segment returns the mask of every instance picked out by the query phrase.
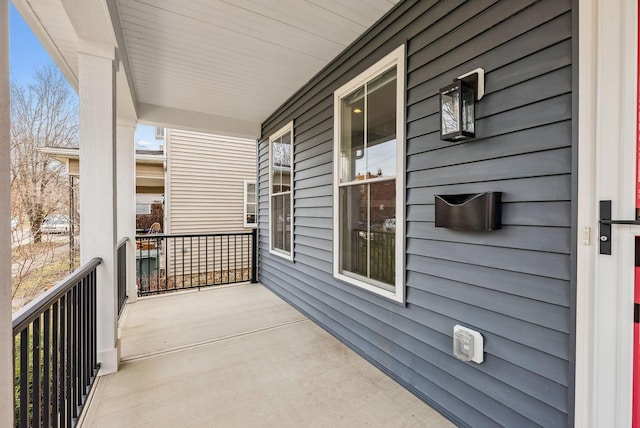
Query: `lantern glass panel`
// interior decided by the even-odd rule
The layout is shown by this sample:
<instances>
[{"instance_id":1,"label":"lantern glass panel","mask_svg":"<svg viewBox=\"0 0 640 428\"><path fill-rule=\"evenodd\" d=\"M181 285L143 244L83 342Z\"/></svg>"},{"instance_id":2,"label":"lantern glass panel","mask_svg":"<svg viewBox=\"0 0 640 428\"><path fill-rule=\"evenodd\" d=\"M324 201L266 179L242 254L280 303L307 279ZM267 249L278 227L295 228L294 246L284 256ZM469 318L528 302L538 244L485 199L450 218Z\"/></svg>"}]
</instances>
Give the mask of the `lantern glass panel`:
<instances>
[{"instance_id":1,"label":"lantern glass panel","mask_svg":"<svg viewBox=\"0 0 640 428\"><path fill-rule=\"evenodd\" d=\"M473 89L467 86L463 85L461 88L462 92L462 132L475 134L474 117L475 94Z\"/></svg>"},{"instance_id":2,"label":"lantern glass panel","mask_svg":"<svg viewBox=\"0 0 640 428\"><path fill-rule=\"evenodd\" d=\"M452 134L460 132L460 109L459 111L460 103L460 86L456 85L443 90L441 94L441 132L443 135Z\"/></svg>"}]
</instances>

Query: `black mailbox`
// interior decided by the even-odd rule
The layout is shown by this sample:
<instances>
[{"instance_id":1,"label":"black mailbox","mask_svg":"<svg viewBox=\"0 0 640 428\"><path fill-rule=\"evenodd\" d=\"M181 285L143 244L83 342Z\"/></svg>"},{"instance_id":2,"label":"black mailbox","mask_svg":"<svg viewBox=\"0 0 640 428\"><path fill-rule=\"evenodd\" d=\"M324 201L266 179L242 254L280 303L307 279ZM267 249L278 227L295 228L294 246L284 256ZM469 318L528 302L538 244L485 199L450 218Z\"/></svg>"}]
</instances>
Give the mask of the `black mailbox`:
<instances>
[{"instance_id":1,"label":"black mailbox","mask_svg":"<svg viewBox=\"0 0 640 428\"><path fill-rule=\"evenodd\" d=\"M435 195L435 227L441 227L459 230L478 231L489 231L496 230L501 228L501 192L487 192L475 194Z\"/></svg>"}]
</instances>

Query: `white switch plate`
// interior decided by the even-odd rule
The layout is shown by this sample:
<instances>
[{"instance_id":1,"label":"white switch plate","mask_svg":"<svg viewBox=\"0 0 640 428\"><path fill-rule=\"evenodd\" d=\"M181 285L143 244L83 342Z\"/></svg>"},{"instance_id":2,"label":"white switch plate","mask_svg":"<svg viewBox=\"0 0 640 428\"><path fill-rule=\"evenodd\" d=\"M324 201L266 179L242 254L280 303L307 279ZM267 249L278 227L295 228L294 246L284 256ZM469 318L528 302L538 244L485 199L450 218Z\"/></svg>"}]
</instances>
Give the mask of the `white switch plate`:
<instances>
[{"instance_id":1,"label":"white switch plate","mask_svg":"<svg viewBox=\"0 0 640 428\"><path fill-rule=\"evenodd\" d=\"M453 352L455 357L463 361L472 361L479 364L483 362L483 355L484 351L483 336L478 332L462 326L460 325L455 325L453 335Z\"/></svg>"},{"instance_id":2,"label":"white switch plate","mask_svg":"<svg viewBox=\"0 0 640 428\"><path fill-rule=\"evenodd\" d=\"M584 227L582 228L581 237L581 241L582 245L590 245L590 239L591 231L590 227Z\"/></svg>"}]
</instances>

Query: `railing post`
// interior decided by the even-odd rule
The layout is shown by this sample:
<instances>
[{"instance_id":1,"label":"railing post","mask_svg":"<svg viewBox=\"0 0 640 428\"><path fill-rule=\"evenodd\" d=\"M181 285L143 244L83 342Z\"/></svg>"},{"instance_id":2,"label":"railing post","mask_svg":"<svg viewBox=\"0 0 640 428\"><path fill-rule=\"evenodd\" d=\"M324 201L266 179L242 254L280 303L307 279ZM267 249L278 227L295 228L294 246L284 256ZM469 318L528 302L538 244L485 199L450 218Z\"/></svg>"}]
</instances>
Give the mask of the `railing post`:
<instances>
[{"instance_id":1,"label":"railing post","mask_svg":"<svg viewBox=\"0 0 640 428\"><path fill-rule=\"evenodd\" d=\"M257 274L257 236L258 238L257 228L252 229L252 243L251 266L251 283L258 283Z\"/></svg>"}]
</instances>

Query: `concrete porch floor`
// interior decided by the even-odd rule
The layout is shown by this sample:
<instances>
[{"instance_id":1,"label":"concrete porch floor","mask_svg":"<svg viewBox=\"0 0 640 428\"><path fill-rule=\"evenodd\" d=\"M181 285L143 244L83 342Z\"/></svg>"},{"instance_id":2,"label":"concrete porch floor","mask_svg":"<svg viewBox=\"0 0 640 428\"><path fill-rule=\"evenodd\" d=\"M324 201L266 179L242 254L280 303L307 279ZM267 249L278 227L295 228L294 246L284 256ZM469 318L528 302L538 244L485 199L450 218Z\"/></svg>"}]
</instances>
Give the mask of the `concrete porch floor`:
<instances>
[{"instance_id":1,"label":"concrete porch floor","mask_svg":"<svg viewBox=\"0 0 640 428\"><path fill-rule=\"evenodd\" d=\"M80 421L82 427L261 427L449 427L453 425L416 397L338 341L261 285L246 284L237 286L143 299L126 307L121 323L122 363L119 373L99 377Z\"/></svg>"}]
</instances>

